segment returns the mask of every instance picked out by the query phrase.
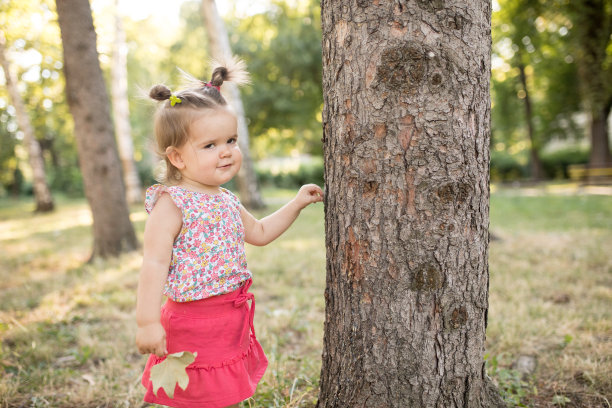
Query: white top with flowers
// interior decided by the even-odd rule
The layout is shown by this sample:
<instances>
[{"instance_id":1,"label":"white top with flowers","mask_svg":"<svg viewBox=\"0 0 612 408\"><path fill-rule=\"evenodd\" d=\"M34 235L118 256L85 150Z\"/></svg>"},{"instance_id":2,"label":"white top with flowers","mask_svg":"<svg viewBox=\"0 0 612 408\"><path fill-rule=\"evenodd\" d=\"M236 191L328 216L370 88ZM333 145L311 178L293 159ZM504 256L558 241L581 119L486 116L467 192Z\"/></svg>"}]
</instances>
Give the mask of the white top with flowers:
<instances>
[{"instance_id":1,"label":"white top with flowers","mask_svg":"<svg viewBox=\"0 0 612 408\"><path fill-rule=\"evenodd\" d=\"M167 187L157 183L146 190L145 210L150 213L161 194L168 193L183 215L181 230L173 245L172 257L168 276L164 290L164 294L176 302L184 302L198 300L234 291L253 276L247 267L244 245L244 228L241 220L239 199L227 189L221 188L221 193L216 195L190 191L178 186Z\"/></svg>"}]
</instances>

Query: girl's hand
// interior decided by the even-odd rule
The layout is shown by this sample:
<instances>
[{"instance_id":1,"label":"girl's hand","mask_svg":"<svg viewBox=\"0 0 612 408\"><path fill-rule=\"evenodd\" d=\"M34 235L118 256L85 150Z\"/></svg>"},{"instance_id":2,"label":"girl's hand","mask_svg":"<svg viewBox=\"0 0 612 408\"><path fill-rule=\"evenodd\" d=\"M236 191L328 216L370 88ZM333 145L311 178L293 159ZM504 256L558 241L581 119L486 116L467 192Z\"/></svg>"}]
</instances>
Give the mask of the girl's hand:
<instances>
[{"instance_id":1,"label":"girl's hand","mask_svg":"<svg viewBox=\"0 0 612 408\"><path fill-rule=\"evenodd\" d=\"M136 343L138 350L141 354L154 354L159 357L163 357L168 353L166 349L166 334L162 325L158 322L156 323L151 323L147 325L138 327L136 338Z\"/></svg>"},{"instance_id":2,"label":"girl's hand","mask_svg":"<svg viewBox=\"0 0 612 408\"><path fill-rule=\"evenodd\" d=\"M296 196L294 200L301 210L310 204L323 201L323 190L318 186L314 184L308 184L301 187Z\"/></svg>"}]
</instances>

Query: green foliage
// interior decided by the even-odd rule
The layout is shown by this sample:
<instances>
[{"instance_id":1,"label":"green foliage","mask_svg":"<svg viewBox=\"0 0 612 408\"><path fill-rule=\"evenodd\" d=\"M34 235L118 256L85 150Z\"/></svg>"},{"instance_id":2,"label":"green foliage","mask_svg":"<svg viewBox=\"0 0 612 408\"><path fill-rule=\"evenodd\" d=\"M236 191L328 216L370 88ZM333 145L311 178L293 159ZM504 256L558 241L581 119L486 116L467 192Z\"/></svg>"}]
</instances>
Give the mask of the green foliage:
<instances>
[{"instance_id":1,"label":"green foliage","mask_svg":"<svg viewBox=\"0 0 612 408\"><path fill-rule=\"evenodd\" d=\"M535 386L529 381L525 380L520 372L516 370L502 366L498 360L498 356L491 356L487 354L485 357L486 366L488 375L494 380L497 385L503 399L510 407L526 407L525 402L526 398L532 394L538 394Z\"/></svg>"},{"instance_id":2,"label":"green foliage","mask_svg":"<svg viewBox=\"0 0 612 408\"><path fill-rule=\"evenodd\" d=\"M164 81L168 81L170 86L178 87L182 81L181 73L176 69L178 67L200 79L209 79L211 72L208 62L210 58L206 33L200 12L200 1L187 1L181 5L181 14L182 23L179 34L175 40L169 44L169 51L159 50L164 53L164 57L159 63L159 71ZM161 80L158 77L156 84Z\"/></svg>"},{"instance_id":3,"label":"green foliage","mask_svg":"<svg viewBox=\"0 0 612 408\"><path fill-rule=\"evenodd\" d=\"M524 178L527 176L527 167L525 158L521 162L521 158L511 154L504 150L501 151L493 150L490 157L490 179L493 181L512 181Z\"/></svg>"},{"instance_id":4,"label":"green foliage","mask_svg":"<svg viewBox=\"0 0 612 408\"><path fill-rule=\"evenodd\" d=\"M580 101L578 74L574 56L575 48L569 38L568 33L572 25L563 9L558 7L551 7L541 0L500 0L497 8L493 14L493 23L492 118L493 143L501 145L509 149L527 141L527 133L524 100L525 96L519 77L519 64L524 65L527 78L527 86L532 107L532 123L534 127L535 148L539 151L552 139L582 139L585 133L576 119L582 108ZM530 145L525 143L524 150Z\"/></svg>"},{"instance_id":5,"label":"green foliage","mask_svg":"<svg viewBox=\"0 0 612 408\"><path fill-rule=\"evenodd\" d=\"M592 1L588 0L575 0L571 1L557 0L557 4L566 15L571 24L571 28L568 36L573 46L573 54L579 67L580 90L585 110L593 115L599 116L603 113L607 117L612 107L612 61L612 2L605 0Z\"/></svg>"},{"instance_id":6,"label":"green foliage","mask_svg":"<svg viewBox=\"0 0 612 408\"><path fill-rule=\"evenodd\" d=\"M552 404L556 406L566 406L567 403L571 402L571 400L565 396L564 395L560 395L556 394L552 399Z\"/></svg>"},{"instance_id":7,"label":"green foliage","mask_svg":"<svg viewBox=\"0 0 612 408\"><path fill-rule=\"evenodd\" d=\"M321 135L322 83L320 9L318 1L312 0L301 1L298 6L290 6L288 2L276 0L266 12L239 20L233 20L228 23L233 51L245 59L254 84L244 90L243 97L250 130L254 138L268 138L269 142L257 152L262 157L287 153L296 148L303 153L322 154Z\"/></svg>"},{"instance_id":8,"label":"green foliage","mask_svg":"<svg viewBox=\"0 0 612 408\"><path fill-rule=\"evenodd\" d=\"M55 21L54 7L51 1L18 1L13 0L3 2L0 6L0 21L7 39L7 52L13 73L17 78L23 101L47 166L48 180L52 188L70 192L82 192L80 173L76 174L72 168L77 162L75 142L72 130L72 122L65 99L61 42L59 28ZM21 147L21 154L15 147L21 143L22 138L19 134L16 124L15 110L11 107L0 113L1 144L0 163L0 182L6 189L19 183L15 170L21 167L28 170L23 172L29 174L25 148ZM12 105L4 86L0 91L0 106ZM23 24L27 20L32 24ZM24 191L23 187L16 190Z\"/></svg>"},{"instance_id":9,"label":"green foliage","mask_svg":"<svg viewBox=\"0 0 612 408\"><path fill-rule=\"evenodd\" d=\"M584 164L588 163L589 157L589 150L582 146L568 146L563 148L550 151L545 150L541 155L541 159L544 171L547 177L551 179L565 179L569 178L568 169L568 165L580 164Z\"/></svg>"},{"instance_id":10,"label":"green foliage","mask_svg":"<svg viewBox=\"0 0 612 408\"><path fill-rule=\"evenodd\" d=\"M588 163L589 155L589 149L582 145L566 145L560 148L543 150L540 155L545 177L549 179L569 179L568 166L576 164L584 164ZM503 182L514 181L526 178L529 174L527 152L523 151L518 153L512 154L506 150L491 150L490 177L493 182Z\"/></svg>"},{"instance_id":11,"label":"green foliage","mask_svg":"<svg viewBox=\"0 0 612 408\"><path fill-rule=\"evenodd\" d=\"M566 348L573 340L573 336L566 334L563 339L560 345L562 349Z\"/></svg>"}]
</instances>

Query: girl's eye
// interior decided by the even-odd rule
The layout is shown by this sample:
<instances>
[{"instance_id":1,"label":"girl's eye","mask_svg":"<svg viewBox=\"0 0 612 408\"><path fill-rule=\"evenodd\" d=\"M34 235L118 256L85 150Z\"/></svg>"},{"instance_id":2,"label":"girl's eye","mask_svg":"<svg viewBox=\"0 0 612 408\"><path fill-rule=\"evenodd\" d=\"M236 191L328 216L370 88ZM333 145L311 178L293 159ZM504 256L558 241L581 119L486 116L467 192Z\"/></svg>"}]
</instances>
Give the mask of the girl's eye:
<instances>
[{"instance_id":1,"label":"girl's eye","mask_svg":"<svg viewBox=\"0 0 612 408\"><path fill-rule=\"evenodd\" d=\"M233 144L237 142L237 139L235 138L231 138L228 140L228 144Z\"/></svg>"},{"instance_id":2,"label":"girl's eye","mask_svg":"<svg viewBox=\"0 0 612 408\"><path fill-rule=\"evenodd\" d=\"M208 144L204 146L204 149L210 149L214 148L214 144L210 143L212 144Z\"/></svg>"}]
</instances>

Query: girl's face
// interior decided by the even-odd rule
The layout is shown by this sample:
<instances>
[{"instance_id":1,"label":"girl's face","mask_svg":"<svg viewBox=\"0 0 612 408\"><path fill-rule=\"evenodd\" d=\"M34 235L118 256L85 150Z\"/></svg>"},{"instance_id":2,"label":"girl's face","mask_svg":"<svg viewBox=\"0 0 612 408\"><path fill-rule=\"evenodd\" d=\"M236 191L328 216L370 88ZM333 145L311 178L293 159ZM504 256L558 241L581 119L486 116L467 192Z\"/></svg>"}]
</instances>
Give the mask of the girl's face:
<instances>
[{"instance_id":1,"label":"girl's face","mask_svg":"<svg viewBox=\"0 0 612 408\"><path fill-rule=\"evenodd\" d=\"M219 186L229 181L237 174L242 162L242 155L237 142L237 120L234 114L225 109L215 109L215 110L195 120L189 127L189 140L181 147L172 149L168 154L171 161L179 170L182 176L182 182L198 191L216 193Z\"/></svg>"}]
</instances>

